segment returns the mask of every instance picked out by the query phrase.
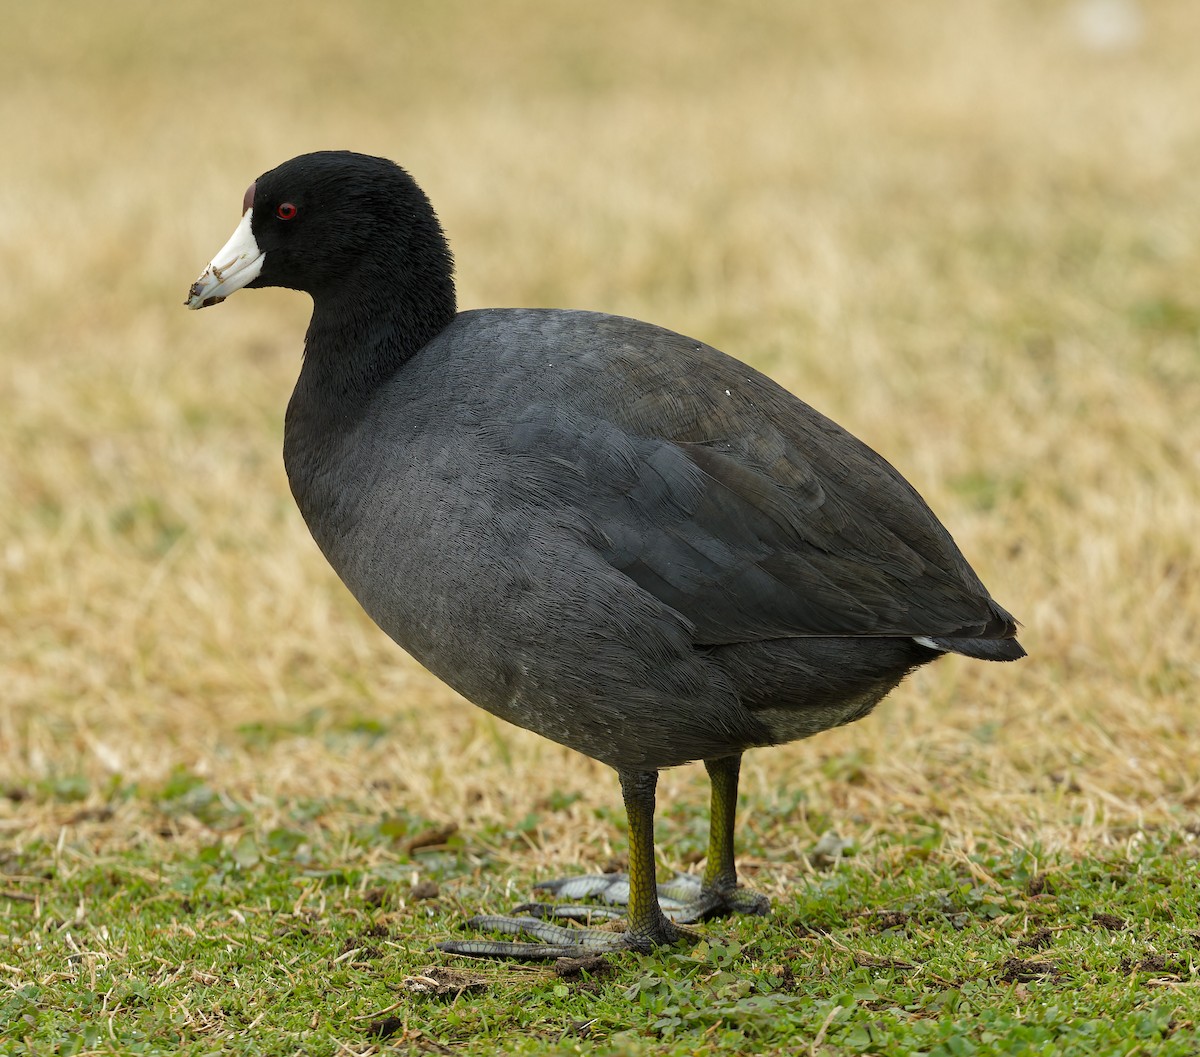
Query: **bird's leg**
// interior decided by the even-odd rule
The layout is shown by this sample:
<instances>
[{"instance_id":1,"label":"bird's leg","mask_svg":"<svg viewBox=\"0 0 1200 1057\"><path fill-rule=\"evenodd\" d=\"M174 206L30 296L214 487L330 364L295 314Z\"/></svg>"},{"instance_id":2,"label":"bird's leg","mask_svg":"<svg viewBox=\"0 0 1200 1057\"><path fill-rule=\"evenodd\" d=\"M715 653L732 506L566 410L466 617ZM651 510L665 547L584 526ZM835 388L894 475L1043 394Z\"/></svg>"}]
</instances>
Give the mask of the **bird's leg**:
<instances>
[{"instance_id":1,"label":"bird's leg","mask_svg":"<svg viewBox=\"0 0 1200 1057\"><path fill-rule=\"evenodd\" d=\"M764 895L738 885L734 849L737 796L740 768L740 754L704 761L711 783L710 835L704 876L680 873L673 880L656 885L658 909L673 923L688 924L731 913L762 915L769 912L769 901ZM575 902L568 904L539 903L522 905L522 911L546 917L585 921L599 917L617 917L621 912L613 908L628 904L632 920L634 856L634 818L646 796L635 793L632 806L627 792L626 803L630 821L630 875L618 873L577 877L540 883L536 888L573 900L598 897L608 906L598 906ZM643 773L635 772L630 777L622 776L623 790ZM649 793L651 823L653 818L653 781ZM644 839L652 850L652 835Z\"/></svg>"},{"instance_id":2,"label":"bird's leg","mask_svg":"<svg viewBox=\"0 0 1200 1057\"><path fill-rule=\"evenodd\" d=\"M711 783L710 831L706 863L699 890L689 904L672 916L675 921L689 923L729 913L760 915L768 913L770 904L766 896L738 885L734 847L737 800L741 755L734 755L704 761Z\"/></svg>"},{"instance_id":3,"label":"bird's leg","mask_svg":"<svg viewBox=\"0 0 1200 1057\"><path fill-rule=\"evenodd\" d=\"M734 837L741 756L737 755L704 761L710 779L711 789L710 830L705 869L702 880L702 889L724 892L737 888Z\"/></svg>"},{"instance_id":4,"label":"bird's leg","mask_svg":"<svg viewBox=\"0 0 1200 1057\"><path fill-rule=\"evenodd\" d=\"M655 947L672 944L690 935L665 917L657 896L653 830L657 771L618 770L628 819L630 865L626 888L627 924L624 932L562 926L543 919L548 916L583 917L578 913L555 914L555 908L538 904L521 906L516 909L539 916L475 916L466 923L471 927L532 936L540 942L484 940L447 941L437 945L443 951L471 956L540 959L578 956L585 953L624 950L648 951ZM611 912L598 915L604 917L618 916ZM588 908L563 908L572 911Z\"/></svg>"},{"instance_id":5,"label":"bird's leg","mask_svg":"<svg viewBox=\"0 0 1200 1057\"><path fill-rule=\"evenodd\" d=\"M656 946L674 943L681 938L681 932L665 916L660 905L657 891L654 840L655 795L658 776L657 771L640 771L618 770L628 821L629 855L629 889L626 936L631 939L631 946L644 950Z\"/></svg>"}]
</instances>

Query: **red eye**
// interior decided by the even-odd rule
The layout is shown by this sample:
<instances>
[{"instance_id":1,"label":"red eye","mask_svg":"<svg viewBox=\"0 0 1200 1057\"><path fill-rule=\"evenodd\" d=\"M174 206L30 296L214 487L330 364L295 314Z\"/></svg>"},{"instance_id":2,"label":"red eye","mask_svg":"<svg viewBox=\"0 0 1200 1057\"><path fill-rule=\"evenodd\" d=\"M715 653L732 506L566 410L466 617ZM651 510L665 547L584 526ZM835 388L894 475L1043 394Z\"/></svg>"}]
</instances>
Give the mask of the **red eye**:
<instances>
[{"instance_id":1,"label":"red eye","mask_svg":"<svg viewBox=\"0 0 1200 1057\"><path fill-rule=\"evenodd\" d=\"M285 202L277 206L276 211L276 216L281 220L287 221L292 219L298 214L298 209L293 203Z\"/></svg>"}]
</instances>

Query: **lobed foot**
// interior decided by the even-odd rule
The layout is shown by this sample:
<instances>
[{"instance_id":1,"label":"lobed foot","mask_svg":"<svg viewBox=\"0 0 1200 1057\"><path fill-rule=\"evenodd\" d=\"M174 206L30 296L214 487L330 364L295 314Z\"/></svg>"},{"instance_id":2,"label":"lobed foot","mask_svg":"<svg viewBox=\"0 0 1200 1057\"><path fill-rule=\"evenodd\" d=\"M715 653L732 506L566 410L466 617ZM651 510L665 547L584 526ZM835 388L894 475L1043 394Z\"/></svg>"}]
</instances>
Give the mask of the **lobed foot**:
<instances>
[{"instance_id":1,"label":"lobed foot","mask_svg":"<svg viewBox=\"0 0 1200 1057\"><path fill-rule=\"evenodd\" d=\"M449 953L475 957L497 957L520 960L542 960L562 958L577 958L583 955L631 950L646 953L656 947L697 938L664 919L663 928L644 933L587 928L560 925L536 916L477 915L466 922L469 928L533 937L537 942L482 939L445 941L436 945L437 949ZM620 912L610 910L601 917L620 918ZM552 906L548 904L533 905L538 909Z\"/></svg>"},{"instance_id":2,"label":"lobed foot","mask_svg":"<svg viewBox=\"0 0 1200 1057\"><path fill-rule=\"evenodd\" d=\"M531 902L514 907L513 915L479 915L467 920L468 928L529 936L538 942L481 939L444 941L436 946L441 951L469 956L537 960L625 950L647 951L658 946L696 938L691 932L676 926L693 924L715 917L733 914L766 915L771 905L765 895L741 886L704 888L699 877L679 872L672 880L657 885L657 897L664 916L663 929L642 934L599 928L562 926L554 921L567 921L589 925L596 921L614 922L624 918L630 892L628 875L621 873L607 873L552 880L536 884L534 890L573 900L567 903ZM576 902L585 899L599 899L600 903Z\"/></svg>"},{"instance_id":3,"label":"lobed foot","mask_svg":"<svg viewBox=\"0 0 1200 1057\"><path fill-rule=\"evenodd\" d=\"M691 874L677 873L672 880L657 885L658 901L665 915L676 924L695 924L712 918L736 914L763 916L770 912L770 901L765 895L740 885L704 887L700 878ZM535 890L574 900L598 898L608 905L600 907L583 904L554 904L532 903L517 907L518 911L571 920L586 920L590 917L615 916L610 907L627 905L629 896L629 877L623 873L586 875L535 884Z\"/></svg>"},{"instance_id":4,"label":"lobed foot","mask_svg":"<svg viewBox=\"0 0 1200 1057\"><path fill-rule=\"evenodd\" d=\"M442 942L437 949L459 955L529 959L548 959L624 950L644 951L698 938L680 926L731 913L763 915L770 909L766 897L737 884L733 852L733 823L740 755L704 761L713 784L713 812L705 877L680 874L662 886L655 882L653 827L657 772L618 769L629 826L630 873L593 875L541 883L537 889L568 900L564 903L529 903L515 909L514 916L478 916L468 922L469 927L528 937L532 940L467 940ZM552 919L589 924L596 919L611 922L622 914L614 907L626 907L624 930L556 925ZM601 899L602 905L580 903L588 899Z\"/></svg>"}]
</instances>

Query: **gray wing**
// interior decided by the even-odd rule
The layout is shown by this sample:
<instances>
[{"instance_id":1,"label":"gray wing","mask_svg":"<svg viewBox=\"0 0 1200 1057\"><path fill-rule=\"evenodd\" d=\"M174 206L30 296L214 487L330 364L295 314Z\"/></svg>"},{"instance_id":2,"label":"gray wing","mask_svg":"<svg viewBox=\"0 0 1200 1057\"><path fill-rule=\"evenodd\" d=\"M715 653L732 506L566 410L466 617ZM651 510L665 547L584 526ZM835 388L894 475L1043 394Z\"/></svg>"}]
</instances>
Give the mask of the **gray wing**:
<instances>
[{"instance_id":1,"label":"gray wing","mask_svg":"<svg viewBox=\"0 0 1200 1057\"><path fill-rule=\"evenodd\" d=\"M740 384L755 390L736 408L714 399L700 372L672 386L669 420L658 411L648 423L633 400L621 415L589 418L551 406L532 407L512 438L524 454L550 460L528 474L527 487L537 490L540 472L557 478L545 488L549 503L561 503L568 493L571 527L614 568L694 624L697 644L717 644L785 637L842 635L1007 638L1015 634L1016 621L992 600L947 532L913 488L878 454L787 392L738 364ZM720 377L715 390L726 393Z\"/></svg>"},{"instance_id":2,"label":"gray wing","mask_svg":"<svg viewBox=\"0 0 1200 1057\"><path fill-rule=\"evenodd\" d=\"M966 567L951 539L918 499L906 511L887 510L887 516L852 503L811 468L790 460L787 482L743 461L728 443L704 444L638 440L633 445L641 450L637 478L621 489L597 481L588 512L598 548L609 563L693 623L697 643L712 644L796 636L873 635L984 637L1010 634L1009 623Z\"/></svg>"},{"instance_id":3,"label":"gray wing","mask_svg":"<svg viewBox=\"0 0 1200 1057\"><path fill-rule=\"evenodd\" d=\"M1015 635L1016 622L991 599L950 536L914 489L882 457L833 422L752 368L702 343L642 322L590 313L519 311L523 339L496 342L493 366L499 372L510 360L544 395L514 417L510 408L497 422L519 483L574 538L694 625L697 644L714 644L798 636L861 635L1000 639ZM515 316L482 312L477 325L486 327Z\"/></svg>"}]
</instances>

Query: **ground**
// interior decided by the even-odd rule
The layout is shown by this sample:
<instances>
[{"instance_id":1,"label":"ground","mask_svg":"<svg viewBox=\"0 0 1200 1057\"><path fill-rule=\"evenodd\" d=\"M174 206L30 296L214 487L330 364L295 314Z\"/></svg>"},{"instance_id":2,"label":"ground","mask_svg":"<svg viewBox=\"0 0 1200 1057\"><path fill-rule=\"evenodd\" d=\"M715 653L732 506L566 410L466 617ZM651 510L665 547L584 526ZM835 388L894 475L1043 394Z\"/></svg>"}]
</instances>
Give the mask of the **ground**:
<instances>
[{"instance_id":1,"label":"ground","mask_svg":"<svg viewBox=\"0 0 1200 1057\"><path fill-rule=\"evenodd\" d=\"M266 3L216 10L128 2L14 7L0 37L0 126L7 161L0 205L0 1053L702 1052L1190 1054L1200 1051L1196 873L1200 743L1200 211L1199 15L1189 0L892 4L504 4ZM1013 666L948 659L917 674L860 724L746 758L739 835L743 874L775 901L770 919L705 924L701 946L563 971L464 962L428 951L468 913L520 901L534 880L621 860L625 837L615 776L459 700L376 631L323 562L290 501L279 455L282 412L299 363L308 299L285 291L247 292L197 316L181 307L188 285L234 228L246 184L293 153L333 146L384 154L407 166L434 200L456 252L461 306L544 305L612 310L673 327L749 360L878 448L923 492L999 600L1021 620L1029 659ZM662 874L695 867L704 849L706 784L698 766L662 776L658 836Z\"/></svg>"}]
</instances>

